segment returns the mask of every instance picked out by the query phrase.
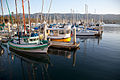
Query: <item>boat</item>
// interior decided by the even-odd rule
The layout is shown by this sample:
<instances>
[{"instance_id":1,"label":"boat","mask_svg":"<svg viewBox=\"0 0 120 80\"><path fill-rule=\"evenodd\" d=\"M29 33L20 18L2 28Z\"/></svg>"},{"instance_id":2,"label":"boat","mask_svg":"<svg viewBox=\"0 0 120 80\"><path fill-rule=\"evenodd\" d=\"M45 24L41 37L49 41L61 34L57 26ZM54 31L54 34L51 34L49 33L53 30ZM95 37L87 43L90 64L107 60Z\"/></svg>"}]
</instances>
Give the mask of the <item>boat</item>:
<instances>
[{"instance_id":1,"label":"boat","mask_svg":"<svg viewBox=\"0 0 120 80\"><path fill-rule=\"evenodd\" d=\"M48 48L49 44L47 40L39 40L39 36L34 36L36 37L29 37L21 38L20 42L20 44L18 39L12 39L9 41L8 42L9 48L14 50L17 51L22 52L20 51L24 52L35 53L47 53Z\"/></svg>"},{"instance_id":2,"label":"boat","mask_svg":"<svg viewBox=\"0 0 120 80\"><path fill-rule=\"evenodd\" d=\"M47 40L40 40L39 37L38 33L35 32L35 33L28 32L32 35L30 35L26 37L27 33L26 29L25 20L24 5L24 1L22 0L23 15L24 20L23 18L24 28L24 35L23 36L25 37L20 37L20 34L16 35L19 37L17 38L13 38L9 41L8 42L9 49L10 49L21 52L24 53L22 52L27 53L25 52L30 53L47 53L48 48L49 44ZM19 26L18 25L20 24L17 24L18 32L19 34ZM17 5L16 4L16 9L17 9ZM16 11L17 14L17 10ZM29 16L30 18L30 15Z\"/></svg>"},{"instance_id":3,"label":"boat","mask_svg":"<svg viewBox=\"0 0 120 80\"><path fill-rule=\"evenodd\" d=\"M58 26L56 25L51 28L47 28L48 39L50 39L50 41L54 41L63 42L70 42L71 40L71 25L67 24L65 24L61 27L60 25L60 28L58 24Z\"/></svg>"},{"instance_id":4,"label":"boat","mask_svg":"<svg viewBox=\"0 0 120 80\"><path fill-rule=\"evenodd\" d=\"M76 36L95 36L99 33L95 32L86 30L81 30L76 32Z\"/></svg>"}]
</instances>

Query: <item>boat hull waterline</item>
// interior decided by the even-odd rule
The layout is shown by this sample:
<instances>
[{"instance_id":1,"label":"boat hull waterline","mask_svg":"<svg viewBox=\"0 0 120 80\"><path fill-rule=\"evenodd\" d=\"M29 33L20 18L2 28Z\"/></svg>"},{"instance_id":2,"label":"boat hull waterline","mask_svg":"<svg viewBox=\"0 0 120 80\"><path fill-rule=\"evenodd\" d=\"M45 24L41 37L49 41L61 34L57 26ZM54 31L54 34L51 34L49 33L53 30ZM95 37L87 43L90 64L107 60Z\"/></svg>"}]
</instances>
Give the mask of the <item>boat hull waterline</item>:
<instances>
[{"instance_id":1,"label":"boat hull waterline","mask_svg":"<svg viewBox=\"0 0 120 80\"><path fill-rule=\"evenodd\" d=\"M71 41L71 37L67 38L59 39L51 39L51 41L55 41L62 42L70 42Z\"/></svg>"},{"instance_id":2,"label":"boat hull waterline","mask_svg":"<svg viewBox=\"0 0 120 80\"><path fill-rule=\"evenodd\" d=\"M47 53L48 48L49 44L47 43L42 45L34 44L26 44L28 45L22 44L18 44L10 42L8 42L9 48L17 51L20 51L32 53Z\"/></svg>"}]
</instances>

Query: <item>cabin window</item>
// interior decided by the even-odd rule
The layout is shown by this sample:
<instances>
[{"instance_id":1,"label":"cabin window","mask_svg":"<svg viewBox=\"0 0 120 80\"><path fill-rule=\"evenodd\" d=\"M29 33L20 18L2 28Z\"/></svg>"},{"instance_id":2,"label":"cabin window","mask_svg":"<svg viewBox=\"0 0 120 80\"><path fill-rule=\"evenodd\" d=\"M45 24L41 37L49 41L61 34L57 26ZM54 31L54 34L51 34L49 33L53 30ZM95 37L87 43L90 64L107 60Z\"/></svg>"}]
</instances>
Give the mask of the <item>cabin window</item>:
<instances>
[{"instance_id":1,"label":"cabin window","mask_svg":"<svg viewBox=\"0 0 120 80\"><path fill-rule=\"evenodd\" d=\"M56 30L53 31L53 32L56 37L58 35L58 31Z\"/></svg>"},{"instance_id":2,"label":"cabin window","mask_svg":"<svg viewBox=\"0 0 120 80\"><path fill-rule=\"evenodd\" d=\"M60 30L59 33L60 34L64 34L64 30Z\"/></svg>"},{"instance_id":3,"label":"cabin window","mask_svg":"<svg viewBox=\"0 0 120 80\"><path fill-rule=\"evenodd\" d=\"M30 41L33 41L31 38Z\"/></svg>"},{"instance_id":4,"label":"cabin window","mask_svg":"<svg viewBox=\"0 0 120 80\"><path fill-rule=\"evenodd\" d=\"M48 33L48 29L46 32Z\"/></svg>"},{"instance_id":5,"label":"cabin window","mask_svg":"<svg viewBox=\"0 0 120 80\"><path fill-rule=\"evenodd\" d=\"M67 29L66 34L69 34L70 32L70 30L68 30Z\"/></svg>"},{"instance_id":6,"label":"cabin window","mask_svg":"<svg viewBox=\"0 0 120 80\"><path fill-rule=\"evenodd\" d=\"M37 38L34 40L37 41L39 39Z\"/></svg>"}]
</instances>

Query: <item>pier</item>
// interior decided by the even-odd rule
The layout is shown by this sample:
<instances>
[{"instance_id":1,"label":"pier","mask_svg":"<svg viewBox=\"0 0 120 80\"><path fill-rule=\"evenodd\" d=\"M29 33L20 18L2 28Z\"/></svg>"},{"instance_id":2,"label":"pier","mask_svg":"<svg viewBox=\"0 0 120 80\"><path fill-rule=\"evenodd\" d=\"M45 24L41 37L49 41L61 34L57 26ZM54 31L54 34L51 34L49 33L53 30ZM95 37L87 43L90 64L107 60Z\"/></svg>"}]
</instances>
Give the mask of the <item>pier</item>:
<instances>
[{"instance_id":1,"label":"pier","mask_svg":"<svg viewBox=\"0 0 120 80\"><path fill-rule=\"evenodd\" d=\"M79 48L80 43L76 43L76 44L71 43L61 42L49 41L50 45L50 47L62 49L66 49L71 50Z\"/></svg>"}]
</instances>

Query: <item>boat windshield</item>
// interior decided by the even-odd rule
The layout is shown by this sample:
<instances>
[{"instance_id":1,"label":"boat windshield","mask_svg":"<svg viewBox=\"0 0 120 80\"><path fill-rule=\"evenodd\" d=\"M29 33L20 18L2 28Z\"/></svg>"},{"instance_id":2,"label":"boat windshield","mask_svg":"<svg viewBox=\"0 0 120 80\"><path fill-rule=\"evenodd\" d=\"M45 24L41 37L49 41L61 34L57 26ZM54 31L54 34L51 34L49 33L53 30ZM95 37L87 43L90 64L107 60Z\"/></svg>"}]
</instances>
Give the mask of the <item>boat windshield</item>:
<instances>
[{"instance_id":1,"label":"boat windshield","mask_svg":"<svg viewBox=\"0 0 120 80\"><path fill-rule=\"evenodd\" d=\"M32 37L38 36L38 33L32 33L31 36Z\"/></svg>"},{"instance_id":2,"label":"boat windshield","mask_svg":"<svg viewBox=\"0 0 120 80\"><path fill-rule=\"evenodd\" d=\"M60 30L59 33L60 34L65 34L64 30Z\"/></svg>"}]
</instances>

